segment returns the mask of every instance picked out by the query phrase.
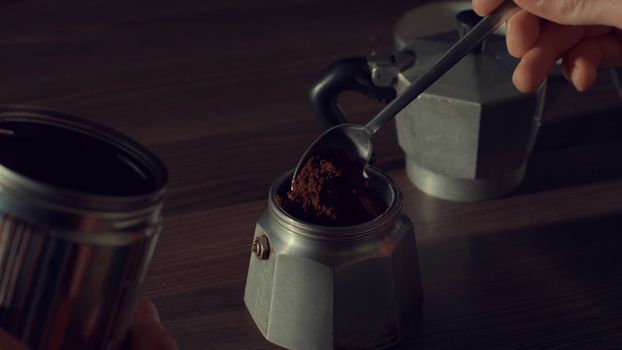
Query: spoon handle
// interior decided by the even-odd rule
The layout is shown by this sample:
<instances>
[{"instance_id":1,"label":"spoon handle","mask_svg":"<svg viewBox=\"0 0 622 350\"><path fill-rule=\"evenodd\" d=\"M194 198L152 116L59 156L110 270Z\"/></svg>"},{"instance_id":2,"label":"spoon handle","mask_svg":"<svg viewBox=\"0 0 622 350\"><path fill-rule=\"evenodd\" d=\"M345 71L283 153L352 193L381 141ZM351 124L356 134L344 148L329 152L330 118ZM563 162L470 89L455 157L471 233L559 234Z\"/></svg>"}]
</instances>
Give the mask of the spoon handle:
<instances>
[{"instance_id":1,"label":"spoon handle","mask_svg":"<svg viewBox=\"0 0 622 350\"><path fill-rule=\"evenodd\" d=\"M389 121L437 80L487 37L491 34L507 20L519 11L519 7L515 5L512 0L506 0L490 15L484 18L468 33L459 40L437 61L430 67L414 82L390 103L375 117L364 126L365 131L371 135L375 134L385 123Z\"/></svg>"}]
</instances>

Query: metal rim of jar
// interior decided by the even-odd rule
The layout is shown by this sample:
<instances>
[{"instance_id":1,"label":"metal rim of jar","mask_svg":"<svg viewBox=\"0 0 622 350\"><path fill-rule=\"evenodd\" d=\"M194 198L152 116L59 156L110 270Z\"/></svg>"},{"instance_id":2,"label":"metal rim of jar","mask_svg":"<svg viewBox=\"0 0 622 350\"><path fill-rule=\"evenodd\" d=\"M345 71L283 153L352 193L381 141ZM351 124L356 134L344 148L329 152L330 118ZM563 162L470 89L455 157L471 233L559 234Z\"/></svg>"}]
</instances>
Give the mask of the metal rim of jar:
<instances>
[{"instance_id":1,"label":"metal rim of jar","mask_svg":"<svg viewBox=\"0 0 622 350\"><path fill-rule=\"evenodd\" d=\"M363 240L373 238L379 234L385 232L392 227L402 211L402 195L396 183L379 169L368 165L364 171L369 175L376 176L386 183L391 197L386 211L372 220L361 224L348 226L325 226L307 223L290 215L275 204L275 197L280 186L286 181L289 183L294 170L293 169L280 176L271 186L269 196L269 209L280 224L290 231L295 233L307 239L321 241L342 241Z\"/></svg>"},{"instance_id":2,"label":"metal rim of jar","mask_svg":"<svg viewBox=\"0 0 622 350\"><path fill-rule=\"evenodd\" d=\"M24 121L60 127L80 133L107 143L125 153L134 156L148 170L155 180L155 190L144 194L125 196L114 196L98 195L65 189L28 178L0 165L0 188L5 194L4 199L9 201L23 212L45 212L47 218L66 223L74 228L82 230L86 227L94 229L132 227L140 225L150 225L159 220L159 211L164 198L168 181L168 173L165 166L158 157L142 145L121 133L107 127L61 112L30 106L6 105L0 107L0 121ZM28 216L24 219L33 219ZM28 198L26 203L23 198Z\"/></svg>"}]
</instances>

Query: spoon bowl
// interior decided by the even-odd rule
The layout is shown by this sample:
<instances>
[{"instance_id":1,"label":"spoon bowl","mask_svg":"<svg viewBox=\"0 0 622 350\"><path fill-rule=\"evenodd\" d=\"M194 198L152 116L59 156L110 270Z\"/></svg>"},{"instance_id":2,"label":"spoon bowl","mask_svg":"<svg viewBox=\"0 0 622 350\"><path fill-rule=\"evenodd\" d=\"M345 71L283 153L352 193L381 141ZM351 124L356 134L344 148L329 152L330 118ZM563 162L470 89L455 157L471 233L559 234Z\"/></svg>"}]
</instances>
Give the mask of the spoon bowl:
<instances>
[{"instance_id":1,"label":"spoon bowl","mask_svg":"<svg viewBox=\"0 0 622 350\"><path fill-rule=\"evenodd\" d=\"M310 158L316 155L320 155L337 150L350 161L355 164L361 164L361 173L371 157L372 151L371 133L363 125L353 124L340 124L329 129L317 138L305 152L298 164L292 178L292 186L299 172L308 160Z\"/></svg>"}]
</instances>

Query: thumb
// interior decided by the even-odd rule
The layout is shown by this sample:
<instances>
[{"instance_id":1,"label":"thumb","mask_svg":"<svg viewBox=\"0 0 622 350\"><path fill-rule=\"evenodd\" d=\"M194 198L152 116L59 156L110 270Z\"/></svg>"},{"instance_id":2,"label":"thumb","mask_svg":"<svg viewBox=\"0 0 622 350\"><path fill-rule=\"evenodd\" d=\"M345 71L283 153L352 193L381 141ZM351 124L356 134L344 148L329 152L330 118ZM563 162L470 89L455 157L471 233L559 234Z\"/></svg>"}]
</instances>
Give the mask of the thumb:
<instances>
[{"instance_id":1,"label":"thumb","mask_svg":"<svg viewBox=\"0 0 622 350\"><path fill-rule=\"evenodd\" d=\"M535 15L560 24L569 25L605 25L622 29L622 1L616 0L518 0L514 0L516 4L525 10Z\"/></svg>"},{"instance_id":2,"label":"thumb","mask_svg":"<svg viewBox=\"0 0 622 350\"><path fill-rule=\"evenodd\" d=\"M174 350L178 349L175 341L165 329L161 325L158 312L154 303L145 298L141 298L138 303L132 331L129 340L130 344L129 349L134 350Z\"/></svg>"},{"instance_id":3,"label":"thumb","mask_svg":"<svg viewBox=\"0 0 622 350\"><path fill-rule=\"evenodd\" d=\"M4 330L0 328L0 350L28 350L28 347L20 342L10 334Z\"/></svg>"}]
</instances>

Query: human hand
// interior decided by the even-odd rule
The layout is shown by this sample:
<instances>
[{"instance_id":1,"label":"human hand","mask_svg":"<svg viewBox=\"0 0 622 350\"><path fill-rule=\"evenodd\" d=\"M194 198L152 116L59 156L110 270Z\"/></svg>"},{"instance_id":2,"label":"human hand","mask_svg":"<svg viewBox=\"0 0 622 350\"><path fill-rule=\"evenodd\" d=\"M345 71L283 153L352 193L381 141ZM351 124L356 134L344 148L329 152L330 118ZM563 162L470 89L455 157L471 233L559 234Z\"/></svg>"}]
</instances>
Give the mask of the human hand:
<instances>
[{"instance_id":1,"label":"human hand","mask_svg":"<svg viewBox=\"0 0 622 350\"><path fill-rule=\"evenodd\" d=\"M178 349L175 341L166 330L162 327L157 309L153 302L143 297L139 299L133 325L129 338L129 350L176 350Z\"/></svg>"},{"instance_id":2,"label":"human hand","mask_svg":"<svg viewBox=\"0 0 622 350\"><path fill-rule=\"evenodd\" d=\"M141 298L138 303L135 318L129 337L128 350L178 350L174 340L160 324L158 312L153 302L146 298ZM23 344L4 330L0 329L0 350L28 350L28 347Z\"/></svg>"},{"instance_id":3,"label":"human hand","mask_svg":"<svg viewBox=\"0 0 622 350\"><path fill-rule=\"evenodd\" d=\"M622 1L618 0L513 0L522 10L508 21L506 38L509 54L522 59L514 72L513 81L519 91L528 92L536 90L546 79L558 59L562 58L562 74L580 91L585 91L595 82L598 68L608 68L622 65ZM489 15L503 0L473 0L473 8L481 16Z\"/></svg>"}]
</instances>

